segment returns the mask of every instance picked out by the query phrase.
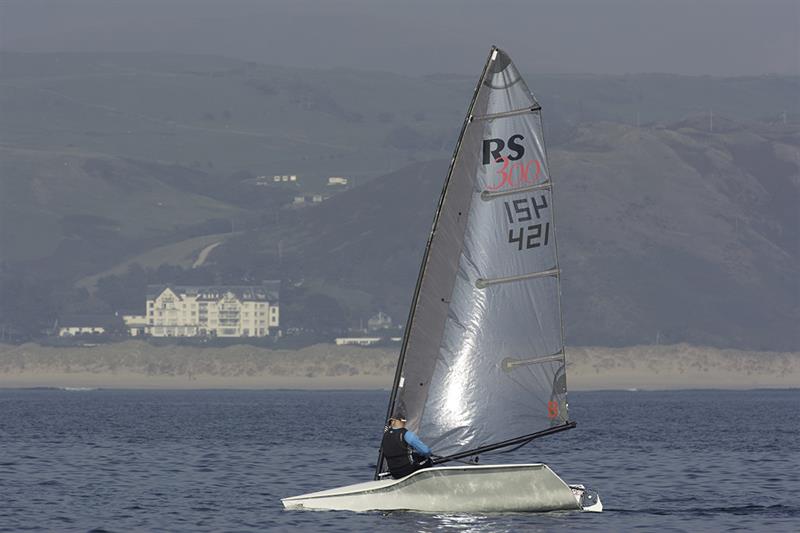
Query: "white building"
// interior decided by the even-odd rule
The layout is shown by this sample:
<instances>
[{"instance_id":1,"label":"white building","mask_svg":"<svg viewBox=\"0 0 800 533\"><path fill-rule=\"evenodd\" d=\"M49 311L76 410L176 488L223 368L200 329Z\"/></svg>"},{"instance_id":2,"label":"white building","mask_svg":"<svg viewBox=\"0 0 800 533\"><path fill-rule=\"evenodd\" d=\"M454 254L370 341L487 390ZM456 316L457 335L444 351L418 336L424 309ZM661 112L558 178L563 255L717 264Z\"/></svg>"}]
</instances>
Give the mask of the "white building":
<instances>
[{"instance_id":1,"label":"white building","mask_svg":"<svg viewBox=\"0 0 800 533\"><path fill-rule=\"evenodd\" d=\"M349 179L345 177L333 177L333 176L328 178L327 186L332 186L344 186L348 185L348 183Z\"/></svg>"},{"instance_id":2,"label":"white building","mask_svg":"<svg viewBox=\"0 0 800 533\"><path fill-rule=\"evenodd\" d=\"M317 194L313 194L311 195L298 195L293 197L293 207L301 207L305 206L309 204L316 204L321 203L330 198L331 197L327 195Z\"/></svg>"},{"instance_id":3,"label":"white building","mask_svg":"<svg viewBox=\"0 0 800 533\"><path fill-rule=\"evenodd\" d=\"M146 333L155 337L194 337L198 336L217 337L266 337L279 327L279 282L266 282L258 286L148 286L146 316ZM132 317L131 323L136 322L136 317Z\"/></svg>"},{"instance_id":4,"label":"white building","mask_svg":"<svg viewBox=\"0 0 800 533\"><path fill-rule=\"evenodd\" d=\"M274 175L273 178L273 182L280 183L297 182L298 180L297 175Z\"/></svg>"},{"instance_id":5,"label":"white building","mask_svg":"<svg viewBox=\"0 0 800 533\"><path fill-rule=\"evenodd\" d=\"M57 325L57 332L60 337L83 336L94 336L108 334L119 329L118 319L113 316L92 314L88 315L73 315L60 318Z\"/></svg>"},{"instance_id":6,"label":"white building","mask_svg":"<svg viewBox=\"0 0 800 533\"><path fill-rule=\"evenodd\" d=\"M130 336L138 336L146 334L148 323L147 315L123 314L122 319Z\"/></svg>"},{"instance_id":7,"label":"white building","mask_svg":"<svg viewBox=\"0 0 800 533\"><path fill-rule=\"evenodd\" d=\"M73 325L71 326L60 326L58 332L59 336L64 337L82 335L101 335L107 332L103 326L91 326L87 325L81 326Z\"/></svg>"},{"instance_id":8,"label":"white building","mask_svg":"<svg viewBox=\"0 0 800 533\"><path fill-rule=\"evenodd\" d=\"M368 329L372 331L383 329L391 328L392 324L392 320L390 316L382 312L378 312L377 314L368 319Z\"/></svg>"}]
</instances>

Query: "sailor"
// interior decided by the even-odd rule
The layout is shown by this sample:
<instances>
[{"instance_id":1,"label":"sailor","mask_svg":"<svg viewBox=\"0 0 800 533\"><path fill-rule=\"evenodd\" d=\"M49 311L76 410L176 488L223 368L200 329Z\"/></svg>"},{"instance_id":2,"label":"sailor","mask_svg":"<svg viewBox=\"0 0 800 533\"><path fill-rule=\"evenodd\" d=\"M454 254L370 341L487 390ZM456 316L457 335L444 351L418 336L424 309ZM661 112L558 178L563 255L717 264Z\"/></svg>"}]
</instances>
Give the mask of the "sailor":
<instances>
[{"instance_id":1,"label":"sailor","mask_svg":"<svg viewBox=\"0 0 800 533\"><path fill-rule=\"evenodd\" d=\"M389 424L385 429L381 446L390 473L393 478L398 479L406 476L417 470L433 466L431 460L431 449L421 441L415 433L405 427L406 421L404 415L398 414L389 419Z\"/></svg>"}]
</instances>

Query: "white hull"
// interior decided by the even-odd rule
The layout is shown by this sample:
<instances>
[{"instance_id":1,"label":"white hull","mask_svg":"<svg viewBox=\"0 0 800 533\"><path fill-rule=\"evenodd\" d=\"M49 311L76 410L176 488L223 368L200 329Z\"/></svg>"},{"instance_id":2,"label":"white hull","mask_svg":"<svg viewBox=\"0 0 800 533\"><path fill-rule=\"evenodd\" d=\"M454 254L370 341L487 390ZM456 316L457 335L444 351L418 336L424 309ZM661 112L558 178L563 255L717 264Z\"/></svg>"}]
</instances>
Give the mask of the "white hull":
<instances>
[{"instance_id":1,"label":"white hull","mask_svg":"<svg viewBox=\"0 0 800 533\"><path fill-rule=\"evenodd\" d=\"M545 464L523 464L519 465L497 465L436 467L420 470L400 480L386 479L361 483L282 499L284 506L288 509L346 510L359 512L370 511L406 510L428 512L519 512L569 510L580 510L583 487L572 489ZM602 506L596 497L592 510L601 510Z\"/></svg>"}]
</instances>

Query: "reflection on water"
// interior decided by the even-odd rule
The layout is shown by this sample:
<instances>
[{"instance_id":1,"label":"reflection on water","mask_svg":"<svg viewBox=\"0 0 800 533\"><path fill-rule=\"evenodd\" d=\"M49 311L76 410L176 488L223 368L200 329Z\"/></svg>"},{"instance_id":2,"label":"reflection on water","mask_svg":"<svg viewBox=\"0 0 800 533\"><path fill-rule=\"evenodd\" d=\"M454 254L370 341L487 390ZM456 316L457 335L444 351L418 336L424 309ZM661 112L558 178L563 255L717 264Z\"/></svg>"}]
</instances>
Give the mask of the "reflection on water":
<instances>
[{"instance_id":1,"label":"reflection on water","mask_svg":"<svg viewBox=\"0 0 800 533\"><path fill-rule=\"evenodd\" d=\"M447 530L461 531L469 533L474 532L482 532L490 530L499 531L510 531L510 529L502 528L498 529L494 524L492 518L484 515L468 515L460 514L452 515L443 514L430 516L427 520L423 519L416 521L415 530L422 532L429 532Z\"/></svg>"}]
</instances>

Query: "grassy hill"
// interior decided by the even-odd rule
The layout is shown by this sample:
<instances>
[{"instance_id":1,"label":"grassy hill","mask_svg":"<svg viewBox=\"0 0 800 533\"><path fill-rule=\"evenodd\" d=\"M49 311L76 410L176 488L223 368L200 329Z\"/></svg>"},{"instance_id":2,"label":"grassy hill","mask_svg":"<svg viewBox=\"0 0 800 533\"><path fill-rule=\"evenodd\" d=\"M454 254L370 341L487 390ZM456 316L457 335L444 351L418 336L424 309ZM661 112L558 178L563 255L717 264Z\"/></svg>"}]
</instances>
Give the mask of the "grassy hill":
<instances>
[{"instance_id":1,"label":"grassy hill","mask_svg":"<svg viewBox=\"0 0 800 533\"><path fill-rule=\"evenodd\" d=\"M342 69L314 70L269 66L216 57L167 54L104 54L100 53L34 54L0 52L0 108L3 114L0 143L29 147L59 149L72 146L88 151L177 164L228 173L244 169L255 174L303 174L311 181L330 175L348 175L365 180L405 166L411 161L449 155L478 75L472 76L434 76L423 78ZM526 77L545 109L551 144L567 137L575 123L608 120L628 123L675 122L690 114L710 111L742 120L778 119L785 111L790 121L799 117L799 78L771 76L739 78L694 77L652 74L619 76L530 74Z\"/></svg>"},{"instance_id":2,"label":"grassy hill","mask_svg":"<svg viewBox=\"0 0 800 533\"><path fill-rule=\"evenodd\" d=\"M460 119L450 120L465 108L470 90L455 99L452 90L418 79L387 74L346 71L314 71L273 67L209 57L137 54L1 54L0 86L4 119L0 142L56 148L73 145L88 150L142 159L170 162L228 173L245 169L258 175L284 174L374 176L405 163L407 145L419 152L437 152L454 141L441 135L457 128ZM437 141L427 150L425 144L435 136Z\"/></svg>"},{"instance_id":3,"label":"grassy hill","mask_svg":"<svg viewBox=\"0 0 800 533\"><path fill-rule=\"evenodd\" d=\"M566 306L569 331L619 344L634 336L644 342L667 338L701 339L717 346L796 346L800 339L793 329L800 316L800 296L797 281L800 270L800 215L795 207L800 204L797 156L800 140L795 128L729 124L714 133L707 132L704 120L683 122L668 129L644 130L608 124L583 129L575 140L554 154L552 165L560 179L558 192L565 207L559 211L564 255Z\"/></svg>"},{"instance_id":4,"label":"grassy hill","mask_svg":"<svg viewBox=\"0 0 800 533\"><path fill-rule=\"evenodd\" d=\"M342 69L314 70L267 66L218 57L159 54L32 54L1 52L0 59L0 272L5 302L0 324L26 306L26 316L53 315L63 308L100 305L84 295L72 305L73 294L62 294L58 307L48 297L73 285L92 288L102 276L117 275L116 287L126 289L125 273L135 264L155 269L160 264L191 266L198 252L224 234L225 243L213 249L199 279L286 279L290 287L335 301L352 322L382 308L403 321L436 200L475 79L467 76L412 77ZM586 344L690 341L709 345L797 349L798 296L798 129L800 78L783 76L720 78L651 74L619 76L533 74L526 77L544 107L547 140L558 188L559 232L564 258L565 308L570 339ZM350 176L357 186L313 208L287 208L294 193L327 190L323 181L330 175ZM254 186L256 175L300 174L300 186L287 188Z\"/></svg>"},{"instance_id":5,"label":"grassy hill","mask_svg":"<svg viewBox=\"0 0 800 533\"><path fill-rule=\"evenodd\" d=\"M175 170L165 165L149 165L145 168L133 162L113 157L70 150L60 151L0 147L0 171L2 175L0 202L0 247L5 261L56 263L57 267L75 273L91 271L104 264L113 264L129 254L175 239L212 232L222 226L230 227L230 219L244 216L244 209L205 195L179 188L172 182Z\"/></svg>"},{"instance_id":6,"label":"grassy hill","mask_svg":"<svg viewBox=\"0 0 800 533\"><path fill-rule=\"evenodd\" d=\"M639 128L609 122L582 126L574 139L551 152L551 168L557 184L559 247L562 253L567 331L571 342L619 345L634 342L674 342L680 340L721 346L796 347L799 340L793 328L800 316L797 280L800 276L800 214L800 186L797 157L800 141L796 128L720 121L713 134L702 119L685 121L668 128ZM276 225L232 239L214 251L210 258L225 270L231 260L255 273L276 272L296 281L320 280L329 286L369 292L372 300L341 298L357 317L381 308L402 319L409 303L423 248L447 164L441 161L417 164L335 197L318 207L302 211Z\"/></svg>"},{"instance_id":7,"label":"grassy hill","mask_svg":"<svg viewBox=\"0 0 800 533\"><path fill-rule=\"evenodd\" d=\"M156 247L118 263L108 269L84 278L75 283L76 287L92 290L96 288L98 280L105 277L124 275L134 265L144 268L156 269L163 265L168 265L186 268L192 268L204 262L200 257L204 250L209 251L226 240L238 234L239 232L220 234L208 234L190 238L185 240Z\"/></svg>"}]
</instances>

